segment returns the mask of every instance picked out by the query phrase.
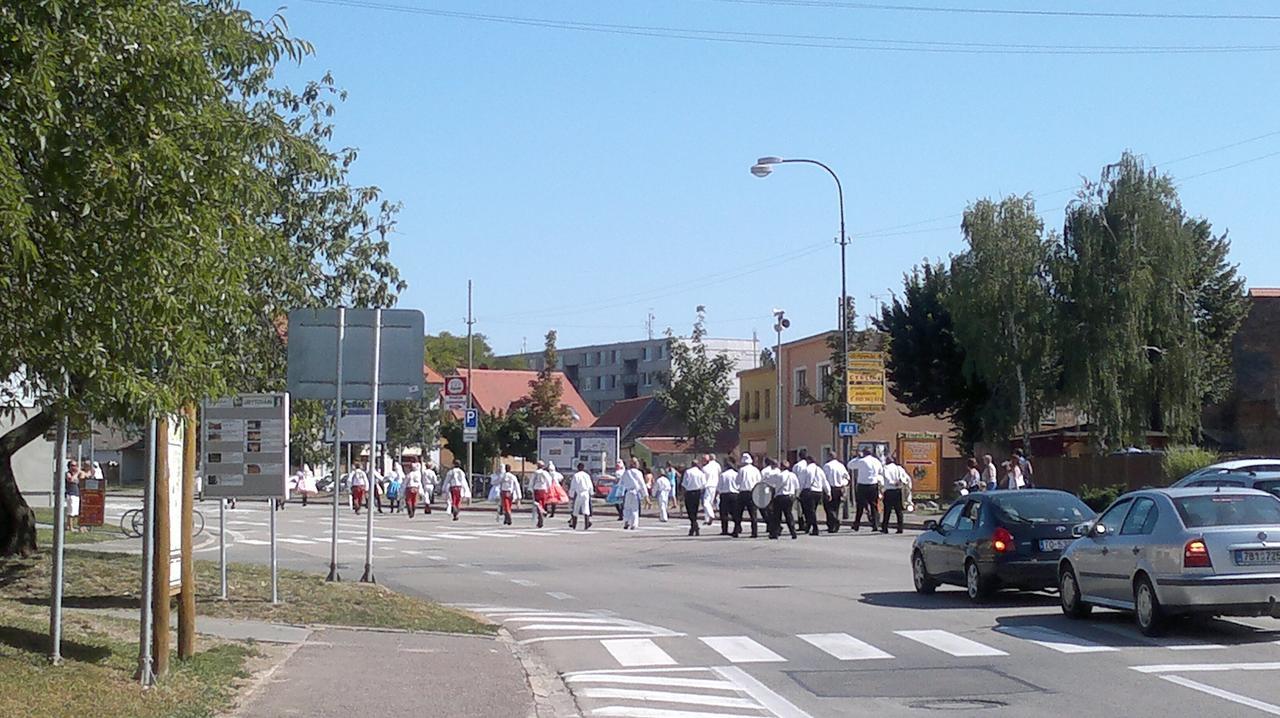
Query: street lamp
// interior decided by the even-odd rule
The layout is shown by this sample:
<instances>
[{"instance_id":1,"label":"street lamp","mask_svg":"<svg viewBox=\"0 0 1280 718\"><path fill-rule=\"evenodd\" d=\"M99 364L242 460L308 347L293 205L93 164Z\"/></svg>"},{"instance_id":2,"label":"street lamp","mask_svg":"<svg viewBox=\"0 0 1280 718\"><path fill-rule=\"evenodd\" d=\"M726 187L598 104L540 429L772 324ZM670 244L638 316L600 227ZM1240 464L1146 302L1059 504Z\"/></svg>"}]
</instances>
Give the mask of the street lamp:
<instances>
[{"instance_id":1,"label":"street lamp","mask_svg":"<svg viewBox=\"0 0 1280 718\"><path fill-rule=\"evenodd\" d=\"M819 161L810 159L786 159L774 156L760 157L751 168L751 172L755 177L764 178L771 174L775 165L794 163L815 165L826 171L835 180L838 196L839 220L839 236L837 241L840 246L841 284L841 295L839 325L842 336L844 373L846 385L847 381L849 345L847 322L848 306L846 260L846 248L849 243L845 227L845 215L843 189L842 184L837 174L827 165ZM844 419L847 424L851 419L851 410L846 395L844 406ZM844 459L849 458L847 437L842 437Z\"/></svg>"},{"instance_id":2,"label":"street lamp","mask_svg":"<svg viewBox=\"0 0 1280 718\"><path fill-rule=\"evenodd\" d=\"M782 370L781 337L782 331L790 326L790 321L785 316L785 311L781 309L774 309L775 323L774 327L777 337L774 357L776 380L776 406L777 428L776 434L778 458L780 463L784 455L783 448L783 391Z\"/></svg>"}]
</instances>

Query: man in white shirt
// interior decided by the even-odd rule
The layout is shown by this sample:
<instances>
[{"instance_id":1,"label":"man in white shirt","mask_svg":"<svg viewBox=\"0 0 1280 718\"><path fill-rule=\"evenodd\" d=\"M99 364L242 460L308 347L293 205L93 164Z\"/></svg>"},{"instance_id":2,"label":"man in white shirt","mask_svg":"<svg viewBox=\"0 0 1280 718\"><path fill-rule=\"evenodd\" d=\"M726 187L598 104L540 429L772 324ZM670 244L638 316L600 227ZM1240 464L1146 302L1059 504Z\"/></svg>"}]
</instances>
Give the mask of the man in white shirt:
<instances>
[{"instance_id":1,"label":"man in white shirt","mask_svg":"<svg viewBox=\"0 0 1280 718\"><path fill-rule=\"evenodd\" d=\"M803 457L805 466L796 474L799 482L801 508L807 533L816 536L820 533L816 514L817 506L825 500L829 494L826 482L826 476L822 466L815 462L807 462L807 457Z\"/></svg>"},{"instance_id":2,"label":"man in white shirt","mask_svg":"<svg viewBox=\"0 0 1280 718\"><path fill-rule=\"evenodd\" d=\"M590 475L586 472L584 463L578 463L576 473L571 477L567 493L572 506L569 525L571 529L576 529L579 515L584 518L584 530L588 530L591 525L591 502L594 491L594 485Z\"/></svg>"},{"instance_id":3,"label":"man in white shirt","mask_svg":"<svg viewBox=\"0 0 1280 718\"><path fill-rule=\"evenodd\" d=\"M870 447L864 447L861 452L861 457L850 462L849 471L855 482L856 513L853 526L855 532L860 530L860 524L864 511L867 512L873 532L878 524L878 508L880 487L883 482L883 464L874 456Z\"/></svg>"},{"instance_id":4,"label":"man in white shirt","mask_svg":"<svg viewBox=\"0 0 1280 718\"><path fill-rule=\"evenodd\" d=\"M737 503L737 492L735 487L738 471L731 457L726 457L725 465L719 477L716 488L721 526L721 536L730 536L730 523L738 512Z\"/></svg>"},{"instance_id":5,"label":"man in white shirt","mask_svg":"<svg viewBox=\"0 0 1280 718\"><path fill-rule=\"evenodd\" d=\"M705 475L705 488L702 499L702 508L705 514L705 521L707 526L714 524L715 511L716 491L722 469L720 465L712 454L708 454L703 457L702 471Z\"/></svg>"},{"instance_id":6,"label":"man in white shirt","mask_svg":"<svg viewBox=\"0 0 1280 718\"><path fill-rule=\"evenodd\" d=\"M845 493L850 481L850 475L844 464L837 459L833 451L828 448L827 453L827 461L823 466L830 492L829 497L824 507L826 515L827 528L829 533L837 533L840 527L840 515L843 504Z\"/></svg>"},{"instance_id":7,"label":"man in white shirt","mask_svg":"<svg viewBox=\"0 0 1280 718\"><path fill-rule=\"evenodd\" d=\"M418 500L419 496L423 489L422 482L422 472L416 464L406 475L404 482L405 505L408 515L411 519L415 517Z\"/></svg>"},{"instance_id":8,"label":"man in white shirt","mask_svg":"<svg viewBox=\"0 0 1280 718\"><path fill-rule=\"evenodd\" d=\"M447 509L452 515L454 521L459 520L460 507L467 481L465 473L461 467L461 460L455 460L452 468L446 474L442 483L442 490L447 494Z\"/></svg>"},{"instance_id":9,"label":"man in white shirt","mask_svg":"<svg viewBox=\"0 0 1280 718\"><path fill-rule=\"evenodd\" d=\"M367 499L368 481L368 476L362 468L360 464L356 464L348 476L351 493L352 504L355 514L359 514L362 506L364 506Z\"/></svg>"},{"instance_id":10,"label":"man in white shirt","mask_svg":"<svg viewBox=\"0 0 1280 718\"><path fill-rule=\"evenodd\" d=\"M431 463L425 462L421 477L423 486L424 508L424 513L432 514L432 504L438 483L439 485L439 478Z\"/></svg>"},{"instance_id":11,"label":"man in white shirt","mask_svg":"<svg viewBox=\"0 0 1280 718\"><path fill-rule=\"evenodd\" d=\"M503 465L501 473L498 479L499 502L503 525L512 525L512 516L513 504L521 501L521 493L520 482L516 476L510 472L510 465Z\"/></svg>"},{"instance_id":12,"label":"man in white shirt","mask_svg":"<svg viewBox=\"0 0 1280 718\"><path fill-rule=\"evenodd\" d=\"M797 453L797 460L791 464L790 469L798 478L803 475L809 463L805 452L801 451ZM802 510L800 510L797 522L797 528L802 533L808 533L808 527ZM796 509L801 509L800 498L798 494L794 502Z\"/></svg>"},{"instance_id":13,"label":"man in white shirt","mask_svg":"<svg viewBox=\"0 0 1280 718\"><path fill-rule=\"evenodd\" d=\"M633 530L637 528L642 500L647 494L647 487L643 473L640 469L639 458L631 457L630 466L624 471L619 479L624 518L623 523L623 530Z\"/></svg>"},{"instance_id":14,"label":"man in white shirt","mask_svg":"<svg viewBox=\"0 0 1280 718\"><path fill-rule=\"evenodd\" d=\"M910 496L912 481L910 474L902 466L898 464L894 457L890 457L888 464L884 467L884 515L881 533L887 534L891 512L896 512L897 522L897 533L901 534L903 530L903 511L905 506L910 504Z\"/></svg>"},{"instance_id":15,"label":"man in white shirt","mask_svg":"<svg viewBox=\"0 0 1280 718\"><path fill-rule=\"evenodd\" d=\"M544 515L547 509L547 503L549 499L553 480L543 461L537 461L537 468L530 481L530 489L533 499L533 512L537 528L544 528Z\"/></svg>"},{"instance_id":16,"label":"man in white shirt","mask_svg":"<svg viewBox=\"0 0 1280 718\"><path fill-rule=\"evenodd\" d=\"M793 505L799 490L799 479L790 469L790 465L784 461L780 468L770 471L774 466L772 458L766 461L767 468L762 480L775 490L768 517L768 529L769 539L777 540L781 533L781 524L785 520L792 539L797 539L797 534L793 514Z\"/></svg>"},{"instance_id":17,"label":"man in white shirt","mask_svg":"<svg viewBox=\"0 0 1280 718\"><path fill-rule=\"evenodd\" d=\"M695 460L684 473L681 485L684 491L686 514L690 523L690 529L687 536L700 536L700 530L698 514L699 508L704 503L703 497L707 484L707 476L699 465L699 461Z\"/></svg>"},{"instance_id":18,"label":"man in white shirt","mask_svg":"<svg viewBox=\"0 0 1280 718\"><path fill-rule=\"evenodd\" d=\"M734 489L737 493L735 508L735 526L731 535L736 538L741 532L744 512L749 512L752 538L758 538L758 510L752 495L754 488L762 479L760 470L754 465L754 461L750 453L743 453L741 457L741 465L733 482Z\"/></svg>"}]
</instances>

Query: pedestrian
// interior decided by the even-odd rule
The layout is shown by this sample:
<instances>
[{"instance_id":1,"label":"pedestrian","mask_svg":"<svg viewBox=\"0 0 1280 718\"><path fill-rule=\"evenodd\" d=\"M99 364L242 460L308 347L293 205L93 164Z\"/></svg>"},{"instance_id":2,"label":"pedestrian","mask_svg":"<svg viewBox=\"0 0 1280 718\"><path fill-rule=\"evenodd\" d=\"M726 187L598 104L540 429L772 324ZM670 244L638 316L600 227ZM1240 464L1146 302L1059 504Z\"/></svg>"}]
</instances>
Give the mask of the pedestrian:
<instances>
[{"instance_id":1,"label":"pedestrian","mask_svg":"<svg viewBox=\"0 0 1280 718\"><path fill-rule=\"evenodd\" d=\"M577 470L570 479L568 494L572 506L569 525L571 529L576 529L579 516L584 519L584 531L591 527L591 500L595 489L590 475L586 472L584 463L577 463Z\"/></svg>"},{"instance_id":2,"label":"pedestrian","mask_svg":"<svg viewBox=\"0 0 1280 718\"><path fill-rule=\"evenodd\" d=\"M498 481L500 511L504 525L513 525L512 517L513 505L518 505L521 499L520 482L515 475L510 472L510 465L503 464Z\"/></svg>"},{"instance_id":3,"label":"pedestrian","mask_svg":"<svg viewBox=\"0 0 1280 718\"><path fill-rule=\"evenodd\" d=\"M761 471L754 465L753 456L749 453L743 453L740 458L740 466L734 481L734 487L736 491L734 526L732 536L736 538L741 534L744 513L748 513L750 518L751 532L751 538L758 538L758 509L754 501L753 491L762 479Z\"/></svg>"},{"instance_id":4,"label":"pedestrian","mask_svg":"<svg viewBox=\"0 0 1280 718\"><path fill-rule=\"evenodd\" d=\"M530 488L533 499L532 510L537 528L544 528L544 516L547 510L547 503L551 497L553 479L544 462L538 460L536 469L530 481Z\"/></svg>"},{"instance_id":5,"label":"pedestrian","mask_svg":"<svg viewBox=\"0 0 1280 718\"><path fill-rule=\"evenodd\" d=\"M422 471L418 466L414 466L406 476L404 486L404 497L407 514L410 519L415 517L419 497L423 491Z\"/></svg>"},{"instance_id":6,"label":"pedestrian","mask_svg":"<svg viewBox=\"0 0 1280 718\"><path fill-rule=\"evenodd\" d=\"M861 457L850 462L849 471L855 482L855 491L856 513L853 526L855 532L859 531L862 516L866 511L873 531L879 523L878 518L878 506L880 487L883 482L883 463L873 455L871 447L864 447L861 452Z\"/></svg>"},{"instance_id":7,"label":"pedestrian","mask_svg":"<svg viewBox=\"0 0 1280 718\"><path fill-rule=\"evenodd\" d=\"M826 452L827 461L823 466L830 492L828 500L824 506L826 515L827 529L829 533L838 533L840 526L840 513L848 486L850 482L850 475L844 464L838 459L833 451L829 449Z\"/></svg>"},{"instance_id":8,"label":"pedestrian","mask_svg":"<svg viewBox=\"0 0 1280 718\"><path fill-rule=\"evenodd\" d=\"M803 476L808 466L807 452L802 450L797 452L797 460L791 464L791 470L798 478ZM794 501L795 506L799 511L799 515L797 523L798 528L801 533L808 533L809 529L802 508L798 494Z\"/></svg>"},{"instance_id":9,"label":"pedestrian","mask_svg":"<svg viewBox=\"0 0 1280 718\"><path fill-rule=\"evenodd\" d=\"M376 467L376 460L371 458L368 472L368 476L370 491L373 495L373 501L379 514L383 514L383 499L385 499L388 480L385 474Z\"/></svg>"},{"instance_id":10,"label":"pedestrian","mask_svg":"<svg viewBox=\"0 0 1280 718\"><path fill-rule=\"evenodd\" d=\"M1034 469L1030 460L1022 448L1017 448L1014 452L1023 481L1023 488L1034 488Z\"/></svg>"},{"instance_id":11,"label":"pedestrian","mask_svg":"<svg viewBox=\"0 0 1280 718\"><path fill-rule=\"evenodd\" d=\"M614 483L605 501L614 506L617 514L617 521L623 522L623 495L620 486L621 475L625 472L626 468L622 461L618 460L615 464L613 475Z\"/></svg>"},{"instance_id":12,"label":"pedestrian","mask_svg":"<svg viewBox=\"0 0 1280 718\"><path fill-rule=\"evenodd\" d=\"M721 536L731 536L730 523L737 514L737 493L736 484L738 471L731 457L726 457L725 465L720 475L716 488L719 507L719 514L721 525Z\"/></svg>"},{"instance_id":13,"label":"pedestrian","mask_svg":"<svg viewBox=\"0 0 1280 718\"><path fill-rule=\"evenodd\" d=\"M79 533L82 529L79 525L80 507L81 502L80 483L82 474L76 461L67 461L67 469L65 478L64 495L68 520L68 530Z\"/></svg>"},{"instance_id":14,"label":"pedestrian","mask_svg":"<svg viewBox=\"0 0 1280 718\"><path fill-rule=\"evenodd\" d=\"M303 474L299 490L302 496L302 504L305 508L308 504L309 497L318 493L316 482L316 475L314 470L308 464L304 464L303 469Z\"/></svg>"},{"instance_id":15,"label":"pedestrian","mask_svg":"<svg viewBox=\"0 0 1280 718\"><path fill-rule=\"evenodd\" d=\"M808 535L816 536L820 534L816 511L819 504L829 501L830 493L823 466L814 461L807 461L807 456L804 467L797 475L800 491L800 505Z\"/></svg>"},{"instance_id":16,"label":"pedestrian","mask_svg":"<svg viewBox=\"0 0 1280 718\"><path fill-rule=\"evenodd\" d=\"M1018 463L1016 454L1010 460L1003 463L1002 466L1005 472L1005 478L1003 484L1003 488L1009 490L1017 490L1025 488L1025 481Z\"/></svg>"},{"instance_id":17,"label":"pedestrian","mask_svg":"<svg viewBox=\"0 0 1280 718\"><path fill-rule=\"evenodd\" d=\"M446 507L452 515L452 521L459 521L460 507L464 491L467 487L467 479L460 460L455 459L453 466L446 474L442 483L442 488L448 498Z\"/></svg>"},{"instance_id":18,"label":"pedestrian","mask_svg":"<svg viewBox=\"0 0 1280 718\"><path fill-rule=\"evenodd\" d=\"M351 496L354 513L358 515L362 506L366 501L369 482L368 476L363 469L361 464L356 464L350 473L349 478L349 482L351 490Z\"/></svg>"},{"instance_id":19,"label":"pedestrian","mask_svg":"<svg viewBox=\"0 0 1280 718\"><path fill-rule=\"evenodd\" d=\"M898 534L903 533L903 515L904 507L911 504L911 496L912 480L910 475L898 462L896 458L891 456L884 468L884 515L880 533L887 534L891 512L896 513Z\"/></svg>"},{"instance_id":20,"label":"pedestrian","mask_svg":"<svg viewBox=\"0 0 1280 718\"><path fill-rule=\"evenodd\" d=\"M420 461L419 466L423 467L420 473L422 486L423 510L425 514L431 514L433 510L432 505L437 486L439 483L439 478L430 462L421 463Z\"/></svg>"},{"instance_id":21,"label":"pedestrian","mask_svg":"<svg viewBox=\"0 0 1280 718\"><path fill-rule=\"evenodd\" d=\"M387 486L387 497L389 504L389 511L394 514L400 512L401 497L403 489L403 470L400 464L396 463L393 468L388 477Z\"/></svg>"},{"instance_id":22,"label":"pedestrian","mask_svg":"<svg viewBox=\"0 0 1280 718\"><path fill-rule=\"evenodd\" d=\"M706 454L703 458L702 471L705 476L705 484L702 499L702 509L705 515L705 522L708 527L714 523L715 511L716 491L722 469L720 464L713 454Z\"/></svg>"},{"instance_id":23,"label":"pedestrian","mask_svg":"<svg viewBox=\"0 0 1280 718\"><path fill-rule=\"evenodd\" d=\"M565 491L564 484L565 478L562 473L558 472L554 463L549 461L547 469L552 479L552 497L548 504L548 510L547 514L548 518L554 518L558 505L567 499L567 495Z\"/></svg>"},{"instance_id":24,"label":"pedestrian","mask_svg":"<svg viewBox=\"0 0 1280 718\"><path fill-rule=\"evenodd\" d=\"M763 480L773 488L773 498L770 506L768 531L770 539L777 540L781 534L781 525L784 519L792 539L798 539L793 513L793 505L799 490L799 480L788 462L783 461L776 471L769 472ZM769 460L771 466L773 460Z\"/></svg>"},{"instance_id":25,"label":"pedestrian","mask_svg":"<svg viewBox=\"0 0 1280 718\"><path fill-rule=\"evenodd\" d=\"M643 473L640 468L640 460L633 456L630 461L630 467L625 470L619 480L623 499L622 504L624 511L623 530L636 530L640 516L641 503L647 492Z\"/></svg>"},{"instance_id":26,"label":"pedestrian","mask_svg":"<svg viewBox=\"0 0 1280 718\"><path fill-rule=\"evenodd\" d=\"M983 487L981 471L979 469L978 460L974 457L970 457L967 461L967 470L964 479L966 489L971 493L981 491Z\"/></svg>"},{"instance_id":27,"label":"pedestrian","mask_svg":"<svg viewBox=\"0 0 1280 718\"><path fill-rule=\"evenodd\" d=\"M707 484L707 476L699 464L706 459L694 461L684 473L681 484L684 491L684 502L686 515L690 524L688 536L700 536L700 529L698 513L699 507L704 505L703 497Z\"/></svg>"},{"instance_id":28,"label":"pedestrian","mask_svg":"<svg viewBox=\"0 0 1280 718\"><path fill-rule=\"evenodd\" d=\"M665 468L665 474L671 486L670 503L669 510L678 510L679 488L679 481L683 474L683 469L678 469L668 462Z\"/></svg>"},{"instance_id":29,"label":"pedestrian","mask_svg":"<svg viewBox=\"0 0 1280 718\"><path fill-rule=\"evenodd\" d=\"M662 523L667 523L669 519L668 511L670 498L672 487L672 483L666 472L657 475L654 481L651 494L658 506L659 520Z\"/></svg>"}]
</instances>

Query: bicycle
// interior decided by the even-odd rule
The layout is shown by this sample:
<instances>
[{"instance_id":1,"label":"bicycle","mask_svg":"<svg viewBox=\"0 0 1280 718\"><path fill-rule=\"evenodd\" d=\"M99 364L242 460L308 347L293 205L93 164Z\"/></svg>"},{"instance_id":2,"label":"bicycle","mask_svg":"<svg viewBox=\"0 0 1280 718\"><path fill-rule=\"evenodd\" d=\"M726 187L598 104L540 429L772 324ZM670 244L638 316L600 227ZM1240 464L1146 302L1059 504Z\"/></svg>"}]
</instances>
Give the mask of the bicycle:
<instances>
[{"instance_id":1,"label":"bicycle","mask_svg":"<svg viewBox=\"0 0 1280 718\"><path fill-rule=\"evenodd\" d=\"M122 515L120 521L121 533L130 538L138 538L142 536L145 523L145 515L142 508L135 508L125 511ZM193 537L201 534L205 527L205 518L202 512L197 509L193 509Z\"/></svg>"}]
</instances>

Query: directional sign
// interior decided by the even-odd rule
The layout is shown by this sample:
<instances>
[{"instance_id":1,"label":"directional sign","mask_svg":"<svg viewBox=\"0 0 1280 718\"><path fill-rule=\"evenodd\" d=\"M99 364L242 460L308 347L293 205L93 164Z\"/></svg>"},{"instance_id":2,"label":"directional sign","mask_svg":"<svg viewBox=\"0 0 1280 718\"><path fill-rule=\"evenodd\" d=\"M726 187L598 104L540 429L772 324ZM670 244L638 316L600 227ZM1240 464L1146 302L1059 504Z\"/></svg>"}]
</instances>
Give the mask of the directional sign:
<instances>
[{"instance_id":1,"label":"directional sign","mask_svg":"<svg viewBox=\"0 0 1280 718\"><path fill-rule=\"evenodd\" d=\"M287 387L293 399L333 400L337 393L336 362L339 330L338 311L334 309L297 309L290 312L288 320L288 341ZM379 400L419 400L422 394L424 379L424 315L418 310L386 309L381 311L379 391ZM344 400L370 400L372 396L372 372L375 311L365 309L346 309L343 314L343 371L341 395Z\"/></svg>"},{"instance_id":2,"label":"directional sign","mask_svg":"<svg viewBox=\"0 0 1280 718\"><path fill-rule=\"evenodd\" d=\"M846 401L856 411L874 412L884 410L886 403L885 370L885 354L881 352L870 352L858 351L849 353L846 357L848 369L846 373Z\"/></svg>"},{"instance_id":3,"label":"directional sign","mask_svg":"<svg viewBox=\"0 0 1280 718\"><path fill-rule=\"evenodd\" d=\"M473 443L477 440L478 434L479 410L474 408L465 410L463 424L463 438L465 443Z\"/></svg>"},{"instance_id":4,"label":"directional sign","mask_svg":"<svg viewBox=\"0 0 1280 718\"><path fill-rule=\"evenodd\" d=\"M851 422L843 422L839 424L839 435L842 437L854 437L858 435L860 427L857 423Z\"/></svg>"},{"instance_id":5,"label":"directional sign","mask_svg":"<svg viewBox=\"0 0 1280 718\"><path fill-rule=\"evenodd\" d=\"M461 409L467 406L468 392L468 377L460 376L451 376L445 378L444 393L445 406L449 409Z\"/></svg>"}]
</instances>

